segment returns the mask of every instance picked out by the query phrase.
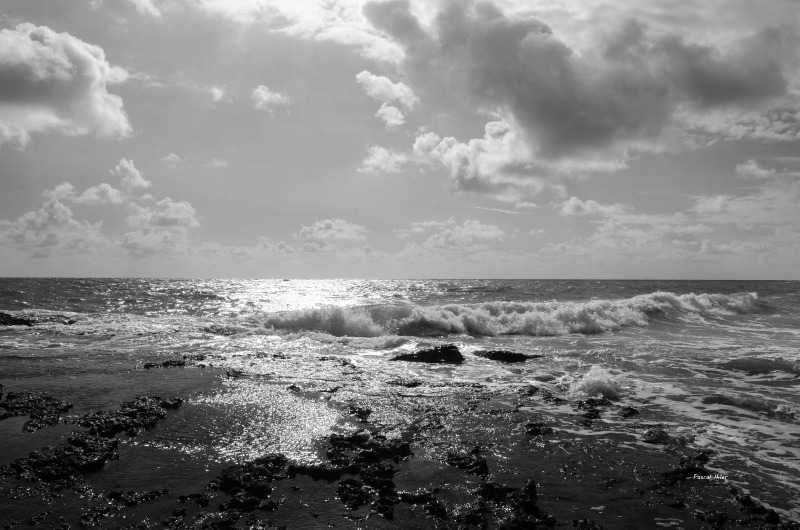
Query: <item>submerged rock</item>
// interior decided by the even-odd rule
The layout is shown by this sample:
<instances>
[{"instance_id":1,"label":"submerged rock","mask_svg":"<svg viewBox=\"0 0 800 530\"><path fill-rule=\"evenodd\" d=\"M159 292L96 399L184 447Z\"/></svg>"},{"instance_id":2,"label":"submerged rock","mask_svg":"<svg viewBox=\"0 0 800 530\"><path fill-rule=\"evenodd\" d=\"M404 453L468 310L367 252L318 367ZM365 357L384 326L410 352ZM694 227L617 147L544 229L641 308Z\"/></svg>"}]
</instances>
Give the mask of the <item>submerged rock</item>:
<instances>
[{"instance_id":1,"label":"submerged rock","mask_svg":"<svg viewBox=\"0 0 800 530\"><path fill-rule=\"evenodd\" d=\"M422 350L412 353L402 354L388 360L395 361L418 362L440 364L460 364L464 362L464 357L456 346L452 344L445 344L447 345L438 346L431 349Z\"/></svg>"},{"instance_id":2,"label":"submerged rock","mask_svg":"<svg viewBox=\"0 0 800 530\"><path fill-rule=\"evenodd\" d=\"M507 350L479 350L474 352L475 355L486 359L508 363L519 363L527 361L527 360L541 358L541 355L528 355Z\"/></svg>"},{"instance_id":3,"label":"submerged rock","mask_svg":"<svg viewBox=\"0 0 800 530\"><path fill-rule=\"evenodd\" d=\"M451 452L449 452L446 458L446 463L451 466L464 470L468 473L483 476L489 473L488 465L485 457L480 456L480 449L476 447L467 455Z\"/></svg>"}]
</instances>

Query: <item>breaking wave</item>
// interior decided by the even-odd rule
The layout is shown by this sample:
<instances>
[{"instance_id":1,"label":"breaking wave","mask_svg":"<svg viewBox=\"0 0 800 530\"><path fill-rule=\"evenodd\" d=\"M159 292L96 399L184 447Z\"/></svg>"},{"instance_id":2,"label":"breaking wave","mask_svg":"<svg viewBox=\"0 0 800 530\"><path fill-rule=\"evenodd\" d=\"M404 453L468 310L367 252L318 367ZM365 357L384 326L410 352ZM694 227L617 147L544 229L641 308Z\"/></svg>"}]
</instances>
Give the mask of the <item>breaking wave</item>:
<instances>
[{"instance_id":1,"label":"breaking wave","mask_svg":"<svg viewBox=\"0 0 800 530\"><path fill-rule=\"evenodd\" d=\"M538 336L555 336L573 333L590 334L615 331L628 326L644 326L657 317L679 318L692 314L711 318L756 312L760 309L756 293L744 293L731 295L713 294L676 294L665 291L618 300L594 300L575 302L489 302L477 304L453 304L430 306L402 305L381 305L361 307L328 306L270 314L263 322L268 329L293 333L307 331L327 333L334 336L375 337L386 335L419 336L470 335L475 336L519 335Z\"/></svg>"}]
</instances>

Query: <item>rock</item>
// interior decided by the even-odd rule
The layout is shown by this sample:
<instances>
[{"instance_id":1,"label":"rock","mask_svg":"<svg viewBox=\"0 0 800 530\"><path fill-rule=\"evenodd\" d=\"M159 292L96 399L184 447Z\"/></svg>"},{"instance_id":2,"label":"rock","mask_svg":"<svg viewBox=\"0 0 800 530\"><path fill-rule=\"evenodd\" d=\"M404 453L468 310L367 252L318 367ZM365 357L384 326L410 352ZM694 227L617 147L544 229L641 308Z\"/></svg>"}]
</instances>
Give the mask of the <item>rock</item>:
<instances>
[{"instance_id":1,"label":"rock","mask_svg":"<svg viewBox=\"0 0 800 530\"><path fill-rule=\"evenodd\" d=\"M0 407L0 419L28 414L31 419L23 425L23 431L32 432L50 425L58 424L62 413L72 408L72 404L44 394L35 392L9 392Z\"/></svg>"},{"instance_id":2,"label":"rock","mask_svg":"<svg viewBox=\"0 0 800 530\"><path fill-rule=\"evenodd\" d=\"M668 434L662 429L649 429L644 432L642 439L645 443L660 444L666 444L672 442L672 437Z\"/></svg>"},{"instance_id":3,"label":"rock","mask_svg":"<svg viewBox=\"0 0 800 530\"><path fill-rule=\"evenodd\" d=\"M372 412L371 408L366 407L362 407L354 405L350 405L350 413L360 419L362 423L366 423L369 416Z\"/></svg>"},{"instance_id":4,"label":"rock","mask_svg":"<svg viewBox=\"0 0 800 530\"><path fill-rule=\"evenodd\" d=\"M90 433L108 437L112 437L123 431L132 436L136 435L142 431L153 427L166 416L166 409L175 409L181 406L182 400L178 398L169 399L158 396L140 396L131 401L123 402L120 410L98 412L86 415L77 421L78 425L89 428Z\"/></svg>"},{"instance_id":5,"label":"rock","mask_svg":"<svg viewBox=\"0 0 800 530\"><path fill-rule=\"evenodd\" d=\"M474 352L475 355L486 359L508 363L520 363L532 359L541 358L541 355L528 355L507 350L479 350Z\"/></svg>"},{"instance_id":6,"label":"rock","mask_svg":"<svg viewBox=\"0 0 800 530\"><path fill-rule=\"evenodd\" d=\"M24 317L16 317L12 315L2 312L0 312L0 326L25 326L32 327L36 322L36 320L30 318Z\"/></svg>"},{"instance_id":7,"label":"rock","mask_svg":"<svg viewBox=\"0 0 800 530\"><path fill-rule=\"evenodd\" d=\"M464 357L456 346L452 344L445 344L447 345L438 346L431 349L417 351L417 352L399 355L388 360L393 361L419 362L437 364L460 364L464 362Z\"/></svg>"},{"instance_id":8,"label":"rock","mask_svg":"<svg viewBox=\"0 0 800 530\"><path fill-rule=\"evenodd\" d=\"M171 359L160 363L152 362L148 362L143 365L143 369L148 369L161 367L165 368L176 367L182 367L186 366L185 355L183 359Z\"/></svg>"},{"instance_id":9,"label":"rock","mask_svg":"<svg viewBox=\"0 0 800 530\"><path fill-rule=\"evenodd\" d=\"M624 418L628 418L639 414L639 410L629 406L624 406L618 411L618 415Z\"/></svg>"},{"instance_id":10,"label":"rock","mask_svg":"<svg viewBox=\"0 0 800 530\"><path fill-rule=\"evenodd\" d=\"M476 447L471 450L470 454L466 455L452 452L449 452L446 458L446 463L451 466L461 469L464 469L468 474L483 475L487 475L489 472L488 465L486 459L479 454L480 449Z\"/></svg>"},{"instance_id":11,"label":"rock","mask_svg":"<svg viewBox=\"0 0 800 530\"><path fill-rule=\"evenodd\" d=\"M244 492L261 499L268 497L272 491L271 482L276 479L287 463L286 457L280 454L269 454L249 462L224 469L208 486L213 489L217 489L233 495Z\"/></svg>"},{"instance_id":12,"label":"rock","mask_svg":"<svg viewBox=\"0 0 800 530\"><path fill-rule=\"evenodd\" d=\"M21 477L37 478L47 482L63 481L69 484L73 484L77 482L82 474L90 473L99 470L109 461L119 457L116 451L118 440L104 438L86 433L73 433L67 441L54 448L48 447L32 452L27 458L17 459L3 469L3 475L8 471Z\"/></svg>"},{"instance_id":13,"label":"rock","mask_svg":"<svg viewBox=\"0 0 800 530\"><path fill-rule=\"evenodd\" d=\"M116 504L127 507L133 507L143 502L157 498L169 492L169 490L165 489L159 490L155 489L148 492L131 490L124 492L121 490L113 490L107 494L107 498Z\"/></svg>"},{"instance_id":14,"label":"rock","mask_svg":"<svg viewBox=\"0 0 800 530\"><path fill-rule=\"evenodd\" d=\"M532 422L526 424L525 429L528 434L535 436L539 436L551 434L555 432L554 429L541 422Z\"/></svg>"},{"instance_id":15,"label":"rock","mask_svg":"<svg viewBox=\"0 0 800 530\"><path fill-rule=\"evenodd\" d=\"M363 483L354 479L346 479L339 483L337 490L338 495L343 504L352 510L356 510L361 506L372 502L372 496L364 487Z\"/></svg>"}]
</instances>

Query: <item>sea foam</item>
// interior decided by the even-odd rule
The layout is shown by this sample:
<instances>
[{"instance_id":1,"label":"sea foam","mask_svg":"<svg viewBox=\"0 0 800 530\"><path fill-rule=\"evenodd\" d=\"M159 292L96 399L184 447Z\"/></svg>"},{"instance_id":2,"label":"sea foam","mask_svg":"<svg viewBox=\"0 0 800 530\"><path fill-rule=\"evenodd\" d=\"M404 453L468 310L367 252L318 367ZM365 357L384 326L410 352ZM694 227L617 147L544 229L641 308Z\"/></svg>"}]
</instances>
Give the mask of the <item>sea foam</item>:
<instances>
[{"instance_id":1,"label":"sea foam","mask_svg":"<svg viewBox=\"0 0 800 530\"><path fill-rule=\"evenodd\" d=\"M689 314L698 314L713 317L756 311L756 293L746 293L738 295L704 294L675 294L664 291L617 300L522 302L495 301L476 304L451 304L426 306L389 304L359 307L326 306L272 314L267 316L264 323L268 328L290 332L313 331L339 336L377 337L382 335L427 336L465 335L478 336L517 335L540 336L555 336L573 333L592 334L618 330L630 326L647 326L652 319L662 315L669 315L678 319Z\"/></svg>"}]
</instances>

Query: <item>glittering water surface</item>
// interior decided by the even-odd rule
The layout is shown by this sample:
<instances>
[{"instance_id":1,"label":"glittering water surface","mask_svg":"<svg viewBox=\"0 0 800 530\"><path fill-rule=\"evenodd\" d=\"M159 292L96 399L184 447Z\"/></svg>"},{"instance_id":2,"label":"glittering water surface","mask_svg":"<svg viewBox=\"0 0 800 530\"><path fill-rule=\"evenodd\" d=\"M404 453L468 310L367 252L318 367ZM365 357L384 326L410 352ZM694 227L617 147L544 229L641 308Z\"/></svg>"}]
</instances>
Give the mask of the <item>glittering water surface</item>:
<instances>
[{"instance_id":1,"label":"glittering water surface","mask_svg":"<svg viewBox=\"0 0 800 530\"><path fill-rule=\"evenodd\" d=\"M222 280L66 279L1 279L0 312L38 319L38 325L0 327L0 382L7 387L42 389L77 403L76 412L116 407L119 401L154 390L170 389L188 400L180 414L136 443L202 461L226 462L246 460L272 450L304 462L319 459L314 441L349 425L348 402L373 402L383 424L402 426L416 398L446 401L474 383L500 396L530 383L567 397L603 394L648 412L650 418L687 437L694 446L715 449L717 470L739 485L765 489L765 500L800 515L800 310L800 282L550 281ZM442 366L389 362L392 356L443 343L456 343L467 359L461 366ZM541 357L522 364L503 364L473 354L486 349L504 349ZM192 370L142 370L144 363L174 359L184 355L202 356L188 362ZM573 408L553 405L546 418L580 434L581 427L565 420ZM624 422L608 419L606 428L624 434ZM397 381L419 381L419 386L397 386ZM197 385L197 371L205 371L205 383Z\"/></svg>"}]
</instances>

